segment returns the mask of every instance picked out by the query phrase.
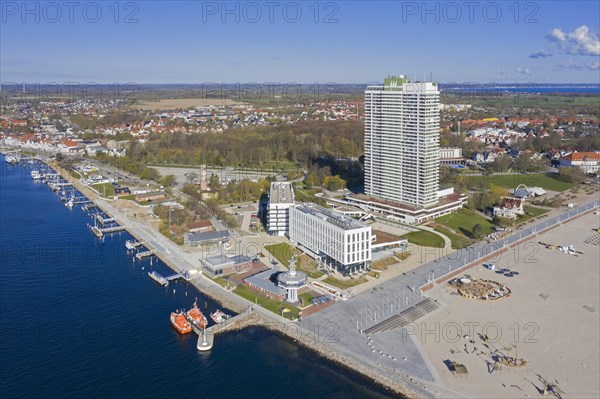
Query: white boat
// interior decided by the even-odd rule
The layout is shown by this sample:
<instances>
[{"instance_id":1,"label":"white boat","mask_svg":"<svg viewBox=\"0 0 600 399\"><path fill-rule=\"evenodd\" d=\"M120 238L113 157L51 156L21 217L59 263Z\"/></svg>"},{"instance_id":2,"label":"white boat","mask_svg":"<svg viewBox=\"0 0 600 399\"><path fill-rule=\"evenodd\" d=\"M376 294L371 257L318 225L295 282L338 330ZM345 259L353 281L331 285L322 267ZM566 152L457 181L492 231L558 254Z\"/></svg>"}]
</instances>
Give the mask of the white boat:
<instances>
[{"instance_id":1,"label":"white boat","mask_svg":"<svg viewBox=\"0 0 600 399\"><path fill-rule=\"evenodd\" d=\"M13 165L19 163L19 162L18 158L12 155L10 155L5 158L6 163Z\"/></svg>"},{"instance_id":2,"label":"white boat","mask_svg":"<svg viewBox=\"0 0 600 399\"><path fill-rule=\"evenodd\" d=\"M74 205L74 203L73 199L70 199L69 201L65 203L65 206L69 208L70 209L72 209Z\"/></svg>"},{"instance_id":3,"label":"white boat","mask_svg":"<svg viewBox=\"0 0 600 399\"><path fill-rule=\"evenodd\" d=\"M41 173L37 170L33 170L31 173L31 176L33 180L40 180L42 177Z\"/></svg>"},{"instance_id":4,"label":"white boat","mask_svg":"<svg viewBox=\"0 0 600 399\"><path fill-rule=\"evenodd\" d=\"M132 250L137 249L135 248L141 244L134 240L126 240L125 245L126 249L128 250Z\"/></svg>"},{"instance_id":5,"label":"white boat","mask_svg":"<svg viewBox=\"0 0 600 399\"><path fill-rule=\"evenodd\" d=\"M230 317L230 316L224 313L219 310L214 311L216 312L210 314L211 319L216 323L219 324L223 322Z\"/></svg>"}]
</instances>

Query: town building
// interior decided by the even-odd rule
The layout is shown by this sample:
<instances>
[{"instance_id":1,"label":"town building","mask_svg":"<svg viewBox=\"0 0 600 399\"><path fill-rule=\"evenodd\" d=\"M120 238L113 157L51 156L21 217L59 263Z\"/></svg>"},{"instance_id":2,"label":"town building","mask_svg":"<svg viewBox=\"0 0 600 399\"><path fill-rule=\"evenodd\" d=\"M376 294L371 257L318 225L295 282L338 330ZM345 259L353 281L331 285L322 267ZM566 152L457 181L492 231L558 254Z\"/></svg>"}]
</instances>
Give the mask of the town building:
<instances>
[{"instance_id":1,"label":"town building","mask_svg":"<svg viewBox=\"0 0 600 399\"><path fill-rule=\"evenodd\" d=\"M152 201L164 199L166 198L166 194L164 192L156 191L157 192L140 193L136 194L135 199L138 202Z\"/></svg>"},{"instance_id":2,"label":"town building","mask_svg":"<svg viewBox=\"0 0 600 399\"><path fill-rule=\"evenodd\" d=\"M462 149L458 147L440 147L439 152L440 156L439 160L441 165L463 164L464 160L462 154Z\"/></svg>"},{"instance_id":3,"label":"town building","mask_svg":"<svg viewBox=\"0 0 600 399\"><path fill-rule=\"evenodd\" d=\"M227 244L231 237L231 233L227 230L222 230L218 231L198 232L189 232L184 234L184 244L187 246L194 246L214 244Z\"/></svg>"},{"instance_id":4,"label":"town building","mask_svg":"<svg viewBox=\"0 0 600 399\"><path fill-rule=\"evenodd\" d=\"M294 206L294 194L292 184L291 182L272 182L271 184L267 208L267 232L272 235L282 236L288 234L289 226L289 209Z\"/></svg>"},{"instance_id":5,"label":"town building","mask_svg":"<svg viewBox=\"0 0 600 399\"><path fill-rule=\"evenodd\" d=\"M285 300L292 303L298 302L298 291L306 286L307 278L306 274L296 270L296 258L292 257L289 262L288 271L280 273L277 276L278 286L285 290Z\"/></svg>"},{"instance_id":6,"label":"town building","mask_svg":"<svg viewBox=\"0 0 600 399\"><path fill-rule=\"evenodd\" d=\"M190 232L204 232L215 231L214 227L210 221L211 220L199 220L195 221L185 225L186 229Z\"/></svg>"},{"instance_id":7,"label":"town building","mask_svg":"<svg viewBox=\"0 0 600 399\"><path fill-rule=\"evenodd\" d=\"M277 285L277 272L272 269L267 269L269 270L262 271L251 276L247 277L243 280L245 285L266 296L267 297L281 301L285 299L285 289Z\"/></svg>"},{"instance_id":8,"label":"town building","mask_svg":"<svg viewBox=\"0 0 600 399\"><path fill-rule=\"evenodd\" d=\"M577 167L587 174L596 173L600 167L600 154L593 152L574 152L564 156L560 160L560 167Z\"/></svg>"},{"instance_id":9,"label":"town building","mask_svg":"<svg viewBox=\"0 0 600 399\"><path fill-rule=\"evenodd\" d=\"M524 198L508 197L503 197L500 204L497 206L493 207L493 215L496 217L515 218L519 215L524 215L524 209L523 207L524 203Z\"/></svg>"},{"instance_id":10,"label":"town building","mask_svg":"<svg viewBox=\"0 0 600 399\"><path fill-rule=\"evenodd\" d=\"M212 278L247 271L254 267L254 263L259 261L257 259L253 259L243 255L228 256L223 254L210 257L206 257L205 259L200 259L201 267L203 273L208 275Z\"/></svg>"},{"instance_id":11,"label":"town building","mask_svg":"<svg viewBox=\"0 0 600 399\"><path fill-rule=\"evenodd\" d=\"M460 209L467 203L467 197L463 194L455 194L451 188L439 190L440 153L439 148L440 118L439 113L439 90L436 83L428 82L411 82L401 75L385 78L383 86L368 86L365 92L365 132L364 195L346 195L345 202L368 212L376 213L410 224L420 223ZM453 158L456 152L452 149Z\"/></svg>"},{"instance_id":12,"label":"town building","mask_svg":"<svg viewBox=\"0 0 600 399\"><path fill-rule=\"evenodd\" d=\"M365 92L365 157L364 166L365 194L379 199L421 208L432 207L438 203L440 117L439 112L439 91L436 83L428 82L411 82L405 77L401 75L385 78L383 86L368 86Z\"/></svg>"},{"instance_id":13,"label":"town building","mask_svg":"<svg viewBox=\"0 0 600 399\"><path fill-rule=\"evenodd\" d=\"M327 209L312 203L305 203L290 208L289 219L289 237L291 242L309 255L325 265L333 271L337 271L344 275L355 274L369 269L371 261L371 253L372 231L371 227L335 211Z\"/></svg>"}]
</instances>

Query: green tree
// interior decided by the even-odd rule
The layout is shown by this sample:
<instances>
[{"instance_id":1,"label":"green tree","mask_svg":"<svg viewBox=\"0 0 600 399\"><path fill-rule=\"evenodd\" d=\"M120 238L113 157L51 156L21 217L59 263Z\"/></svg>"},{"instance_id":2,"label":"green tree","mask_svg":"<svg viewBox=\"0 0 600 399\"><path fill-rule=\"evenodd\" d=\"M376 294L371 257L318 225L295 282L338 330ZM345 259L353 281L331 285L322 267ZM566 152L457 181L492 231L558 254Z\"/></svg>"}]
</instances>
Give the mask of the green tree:
<instances>
[{"instance_id":1,"label":"green tree","mask_svg":"<svg viewBox=\"0 0 600 399\"><path fill-rule=\"evenodd\" d=\"M334 191L340 190L346 186L346 182L338 175L334 175L336 176L326 176L323 181L323 185L329 190Z\"/></svg>"},{"instance_id":2,"label":"green tree","mask_svg":"<svg viewBox=\"0 0 600 399\"><path fill-rule=\"evenodd\" d=\"M175 176L171 174L167 175L165 175L165 176L161 178L160 183L165 187L171 187L175 182Z\"/></svg>"},{"instance_id":3,"label":"green tree","mask_svg":"<svg viewBox=\"0 0 600 399\"><path fill-rule=\"evenodd\" d=\"M477 239L481 238L481 237L483 234L483 230L481 225L477 223L477 224L474 225L472 229L473 237Z\"/></svg>"}]
</instances>

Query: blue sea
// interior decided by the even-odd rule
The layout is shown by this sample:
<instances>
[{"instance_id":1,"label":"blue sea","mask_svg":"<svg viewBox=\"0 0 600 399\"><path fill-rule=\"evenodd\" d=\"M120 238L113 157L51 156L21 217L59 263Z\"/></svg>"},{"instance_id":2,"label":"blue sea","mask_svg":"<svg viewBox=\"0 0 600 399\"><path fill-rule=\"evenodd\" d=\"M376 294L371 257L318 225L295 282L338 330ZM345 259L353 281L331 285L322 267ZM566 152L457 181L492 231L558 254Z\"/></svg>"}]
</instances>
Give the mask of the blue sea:
<instances>
[{"instance_id":1,"label":"blue sea","mask_svg":"<svg viewBox=\"0 0 600 399\"><path fill-rule=\"evenodd\" d=\"M201 309L207 314L217 308L217 304L182 282L171 284L165 289L148 278L147 271L156 270L168 274L169 270L156 259L133 262L131 254L127 254L123 243L132 237L124 232L110 236L101 243L87 227L92 219L78 207L71 210L43 182L33 182L25 165L10 166L0 158L0 398L178 398L380 398L392 396L388 391L357 374L320 357L290 340L265 329L256 327L217 335L213 349L208 354L196 351L197 338L193 333L182 337L169 324L170 311L190 307L196 298Z\"/></svg>"}]
</instances>

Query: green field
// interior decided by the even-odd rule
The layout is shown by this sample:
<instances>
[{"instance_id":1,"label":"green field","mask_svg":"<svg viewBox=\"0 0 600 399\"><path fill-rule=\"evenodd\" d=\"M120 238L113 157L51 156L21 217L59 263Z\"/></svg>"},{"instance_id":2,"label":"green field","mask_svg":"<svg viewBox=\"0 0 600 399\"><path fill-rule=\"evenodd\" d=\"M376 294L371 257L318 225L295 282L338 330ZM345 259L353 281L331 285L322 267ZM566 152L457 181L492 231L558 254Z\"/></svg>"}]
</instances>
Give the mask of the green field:
<instances>
[{"instance_id":1,"label":"green field","mask_svg":"<svg viewBox=\"0 0 600 399\"><path fill-rule=\"evenodd\" d=\"M523 184L529 187L540 187L546 190L561 192L572 188L575 184L567 181L561 180L559 176L546 174L516 174L502 175L474 176L469 176L468 174L463 178L468 187L476 185L477 180L485 180L491 185L500 186L509 189L514 189L521 184Z\"/></svg>"},{"instance_id":2,"label":"green field","mask_svg":"<svg viewBox=\"0 0 600 399\"><path fill-rule=\"evenodd\" d=\"M473 234L473 227L478 223L482 229L482 235L489 235L493 230L494 224L487 219L475 212L469 209L463 208L463 209L435 219L436 223L446 226L457 232L461 233L468 238L472 238Z\"/></svg>"},{"instance_id":3,"label":"green field","mask_svg":"<svg viewBox=\"0 0 600 399\"><path fill-rule=\"evenodd\" d=\"M525 206L524 209L526 215L532 218L538 217L548 212L548 210L541 208L534 207L530 206Z\"/></svg>"},{"instance_id":4,"label":"green field","mask_svg":"<svg viewBox=\"0 0 600 399\"><path fill-rule=\"evenodd\" d=\"M302 300L303 306L306 306L311 305L311 300L316 297L320 296L320 294L318 294L313 291L308 291L301 294L299 294L299 298Z\"/></svg>"},{"instance_id":5,"label":"green field","mask_svg":"<svg viewBox=\"0 0 600 399\"><path fill-rule=\"evenodd\" d=\"M440 248L444 248L445 242L443 238L436 234L429 231L422 230L418 231L414 231L401 236L401 238L407 239L410 243L421 246L428 247Z\"/></svg>"},{"instance_id":6,"label":"green field","mask_svg":"<svg viewBox=\"0 0 600 399\"><path fill-rule=\"evenodd\" d=\"M72 169L69 170L69 175L74 178L77 179L81 179L81 174L76 171Z\"/></svg>"},{"instance_id":7,"label":"green field","mask_svg":"<svg viewBox=\"0 0 600 399\"><path fill-rule=\"evenodd\" d=\"M244 285L238 285L236 289L233 290L234 293L273 312L281 316L281 309L286 308L291 311L284 313L284 317L289 319L298 318L300 311L298 308L289 304L265 297L255 292L246 286Z\"/></svg>"},{"instance_id":8,"label":"green field","mask_svg":"<svg viewBox=\"0 0 600 399\"><path fill-rule=\"evenodd\" d=\"M110 183L104 183L100 184L96 184L89 186L91 187L97 191L101 195L105 197L112 197L115 195L115 191L114 186Z\"/></svg>"},{"instance_id":9,"label":"green field","mask_svg":"<svg viewBox=\"0 0 600 399\"><path fill-rule=\"evenodd\" d=\"M333 277L330 276L323 280L324 283L337 287L341 289L345 289L350 288L368 281L365 277L360 277L356 279L339 280Z\"/></svg>"},{"instance_id":10,"label":"green field","mask_svg":"<svg viewBox=\"0 0 600 399\"><path fill-rule=\"evenodd\" d=\"M308 276L317 279L325 274L315 269L314 262L305 255L302 255L301 252L286 243L279 243L265 246L265 249L270 253L282 264L286 267L289 267L289 260L292 255L296 255L299 259L296 263L298 271L304 272Z\"/></svg>"},{"instance_id":11,"label":"green field","mask_svg":"<svg viewBox=\"0 0 600 399\"><path fill-rule=\"evenodd\" d=\"M451 249L461 249L469 246L472 242L471 240L461 235L456 234L445 228L440 226L437 226L433 229L449 238L451 242Z\"/></svg>"}]
</instances>

